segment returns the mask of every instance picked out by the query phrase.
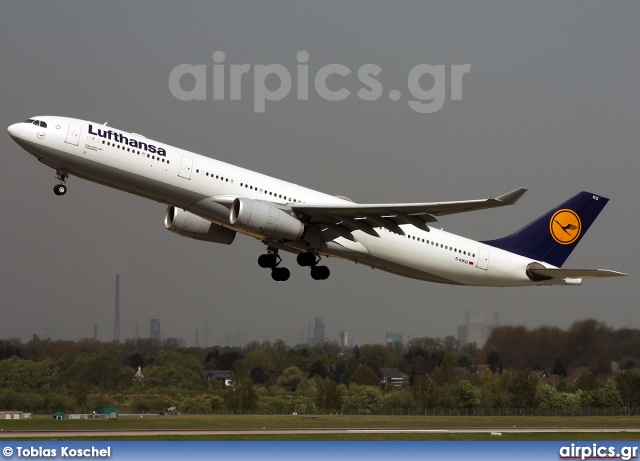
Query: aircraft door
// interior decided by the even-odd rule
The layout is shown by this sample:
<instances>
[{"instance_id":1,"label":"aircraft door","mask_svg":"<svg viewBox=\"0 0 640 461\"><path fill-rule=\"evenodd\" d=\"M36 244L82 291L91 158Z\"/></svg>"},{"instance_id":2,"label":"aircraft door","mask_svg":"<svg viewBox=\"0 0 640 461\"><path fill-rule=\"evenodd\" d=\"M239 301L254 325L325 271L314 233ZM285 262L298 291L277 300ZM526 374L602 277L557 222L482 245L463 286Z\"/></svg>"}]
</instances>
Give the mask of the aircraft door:
<instances>
[{"instance_id":1,"label":"aircraft door","mask_svg":"<svg viewBox=\"0 0 640 461\"><path fill-rule=\"evenodd\" d=\"M490 254L489 250L485 248L479 248L479 254L478 261L476 267L480 269L486 270L488 269Z\"/></svg>"},{"instance_id":2,"label":"aircraft door","mask_svg":"<svg viewBox=\"0 0 640 461\"><path fill-rule=\"evenodd\" d=\"M81 130L81 125L73 123L70 123L67 135L65 142L77 146L79 141L79 138Z\"/></svg>"},{"instance_id":3,"label":"aircraft door","mask_svg":"<svg viewBox=\"0 0 640 461\"><path fill-rule=\"evenodd\" d=\"M186 157L181 157L181 161L180 170L178 176L179 176L186 179L191 179L191 175L193 163L193 159Z\"/></svg>"}]
</instances>

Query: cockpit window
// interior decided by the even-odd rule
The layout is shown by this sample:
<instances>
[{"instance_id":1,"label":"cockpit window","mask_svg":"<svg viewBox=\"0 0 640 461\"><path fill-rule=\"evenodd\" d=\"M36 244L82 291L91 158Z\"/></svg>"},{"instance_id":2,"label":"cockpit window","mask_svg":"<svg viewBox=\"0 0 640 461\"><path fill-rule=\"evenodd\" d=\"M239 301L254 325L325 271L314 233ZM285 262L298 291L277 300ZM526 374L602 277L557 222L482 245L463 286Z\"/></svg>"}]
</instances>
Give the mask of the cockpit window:
<instances>
[{"instance_id":1,"label":"cockpit window","mask_svg":"<svg viewBox=\"0 0 640 461\"><path fill-rule=\"evenodd\" d=\"M47 126L46 122L32 119L29 119L24 122L25 123L31 123L37 126L47 128Z\"/></svg>"}]
</instances>

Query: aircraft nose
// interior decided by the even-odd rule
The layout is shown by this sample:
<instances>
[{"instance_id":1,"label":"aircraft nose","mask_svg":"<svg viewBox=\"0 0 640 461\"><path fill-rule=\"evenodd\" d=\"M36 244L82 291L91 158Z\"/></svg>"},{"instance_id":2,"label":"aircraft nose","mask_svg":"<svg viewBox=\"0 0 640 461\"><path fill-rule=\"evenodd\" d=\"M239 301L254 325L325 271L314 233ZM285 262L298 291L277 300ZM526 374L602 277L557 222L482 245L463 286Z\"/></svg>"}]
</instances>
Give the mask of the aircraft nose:
<instances>
[{"instance_id":1,"label":"aircraft nose","mask_svg":"<svg viewBox=\"0 0 640 461\"><path fill-rule=\"evenodd\" d=\"M22 127L23 123L16 123L11 125L7 128L7 130L11 137L15 138L20 136L21 135Z\"/></svg>"}]
</instances>

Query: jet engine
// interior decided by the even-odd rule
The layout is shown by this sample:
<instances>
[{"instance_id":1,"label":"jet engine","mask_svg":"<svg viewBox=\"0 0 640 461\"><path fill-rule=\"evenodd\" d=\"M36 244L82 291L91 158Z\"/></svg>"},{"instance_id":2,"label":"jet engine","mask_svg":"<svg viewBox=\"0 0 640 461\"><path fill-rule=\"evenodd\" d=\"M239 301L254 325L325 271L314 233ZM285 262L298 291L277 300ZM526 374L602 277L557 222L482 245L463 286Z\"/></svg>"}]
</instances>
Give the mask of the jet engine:
<instances>
[{"instance_id":1,"label":"jet engine","mask_svg":"<svg viewBox=\"0 0 640 461\"><path fill-rule=\"evenodd\" d=\"M261 235L265 237L277 240L296 240L300 238L304 231L304 224L294 217L279 208L268 202L263 202L243 197L237 197L231 206L229 221L231 225L236 226L246 231Z\"/></svg>"},{"instance_id":2,"label":"jet engine","mask_svg":"<svg viewBox=\"0 0 640 461\"><path fill-rule=\"evenodd\" d=\"M166 212L164 222L166 229L180 235L198 240L224 244L228 245L232 243L237 232L213 223L191 213L169 205Z\"/></svg>"}]
</instances>

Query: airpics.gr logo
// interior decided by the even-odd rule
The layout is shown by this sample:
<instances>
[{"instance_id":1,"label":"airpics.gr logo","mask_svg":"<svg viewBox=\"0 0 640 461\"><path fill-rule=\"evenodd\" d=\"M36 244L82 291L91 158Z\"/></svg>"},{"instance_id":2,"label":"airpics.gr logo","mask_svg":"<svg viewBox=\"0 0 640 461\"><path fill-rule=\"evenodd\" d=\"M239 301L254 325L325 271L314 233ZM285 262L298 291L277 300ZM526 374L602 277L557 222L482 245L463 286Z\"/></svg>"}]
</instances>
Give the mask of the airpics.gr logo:
<instances>
[{"instance_id":1,"label":"airpics.gr logo","mask_svg":"<svg viewBox=\"0 0 640 461\"><path fill-rule=\"evenodd\" d=\"M554 213L550 221L550 233L556 242L563 245L568 245L574 243L580 235L581 231L581 221L577 213L569 209L561 209Z\"/></svg>"}]
</instances>

